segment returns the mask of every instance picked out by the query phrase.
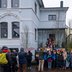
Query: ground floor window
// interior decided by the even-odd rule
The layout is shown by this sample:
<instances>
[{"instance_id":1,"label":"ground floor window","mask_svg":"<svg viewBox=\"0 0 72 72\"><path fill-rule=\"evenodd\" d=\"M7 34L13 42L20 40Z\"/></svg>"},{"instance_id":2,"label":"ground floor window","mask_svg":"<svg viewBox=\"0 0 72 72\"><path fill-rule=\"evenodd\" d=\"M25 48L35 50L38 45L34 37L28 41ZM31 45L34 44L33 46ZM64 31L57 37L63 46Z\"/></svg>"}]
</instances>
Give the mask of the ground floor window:
<instances>
[{"instance_id":1,"label":"ground floor window","mask_svg":"<svg viewBox=\"0 0 72 72\"><path fill-rule=\"evenodd\" d=\"M12 38L19 38L20 34L20 33L19 30L20 32L19 28L20 30L19 22L12 22Z\"/></svg>"},{"instance_id":2,"label":"ground floor window","mask_svg":"<svg viewBox=\"0 0 72 72\"><path fill-rule=\"evenodd\" d=\"M8 22L1 22L0 25L0 38L7 38L8 36Z\"/></svg>"}]
</instances>

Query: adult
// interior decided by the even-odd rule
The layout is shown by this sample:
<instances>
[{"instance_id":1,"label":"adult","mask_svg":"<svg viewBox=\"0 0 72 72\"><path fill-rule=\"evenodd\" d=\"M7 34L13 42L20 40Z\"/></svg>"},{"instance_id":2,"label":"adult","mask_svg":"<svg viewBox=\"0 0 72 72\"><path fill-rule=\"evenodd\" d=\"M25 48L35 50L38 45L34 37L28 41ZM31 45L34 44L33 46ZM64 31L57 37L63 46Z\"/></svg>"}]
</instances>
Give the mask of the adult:
<instances>
[{"instance_id":1,"label":"adult","mask_svg":"<svg viewBox=\"0 0 72 72\"><path fill-rule=\"evenodd\" d=\"M72 69L72 51L71 49L70 56L70 61L69 59L70 63L70 69Z\"/></svg>"},{"instance_id":2,"label":"adult","mask_svg":"<svg viewBox=\"0 0 72 72\"><path fill-rule=\"evenodd\" d=\"M42 49L40 49L39 56L39 62L38 71L41 71L39 70L43 71L44 69L43 70L44 66L44 53Z\"/></svg>"},{"instance_id":3,"label":"adult","mask_svg":"<svg viewBox=\"0 0 72 72\"><path fill-rule=\"evenodd\" d=\"M67 53L65 49L63 51L63 69L66 69L66 65Z\"/></svg>"},{"instance_id":4,"label":"adult","mask_svg":"<svg viewBox=\"0 0 72 72\"><path fill-rule=\"evenodd\" d=\"M6 58L8 62L8 63L3 65L2 68L3 66L3 72L11 72L11 60L12 62L11 57L11 53L8 47L7 46L3 46L2 48L2 52L5 53L6 53Z\"/></svg>"},{"instance_id":5,"label":"adult","mask_svg":"<svg viewBox=\"0 0 72 72\"><path fill-rule=\"evenodd\" d=\"M28 50L27 57L27 63L28 69L31 69L31 65L32 57L32 53L29 51Z\"/></svg>"},{"instance_id":6,"label":"adult","mask_svg":"<svg viewBox=\"0 0 72 72\"><path fill-rule=\"evenodd\" d=\"M17 67L17 54L16 50L13 50L11 54L12 64L12 72L16 72L18 68Z\"/></svg>"},{"instance_id":7,"label":"adult","mask_svg":"<svg viewBox=\"0 0 72 72\"><path fill-rule=\"evenodd\" d=\"M19 65L19 72L26 72L27 66L26 53L24 52L24 48L21 48L19 53L18 53Z\"/></svg>"}]
</instances>

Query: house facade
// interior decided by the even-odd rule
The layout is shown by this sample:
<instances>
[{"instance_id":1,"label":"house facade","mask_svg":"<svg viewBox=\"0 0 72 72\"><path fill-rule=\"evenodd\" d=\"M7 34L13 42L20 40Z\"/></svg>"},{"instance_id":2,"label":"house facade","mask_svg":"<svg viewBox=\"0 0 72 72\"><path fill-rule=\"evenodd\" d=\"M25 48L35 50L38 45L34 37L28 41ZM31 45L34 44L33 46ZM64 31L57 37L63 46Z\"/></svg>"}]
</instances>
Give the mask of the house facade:
<instances>
[{"instance_id":1,"label":"house facade","mask_svg":"<svg viewBox=\"0 0 72 72\"><path fill-rule=\"evenodd\" d=\"M29 48L33 48L37 49L38 47L45 46L47 39L48 38L50 37L54 39L55 40L55 44L60 46L60 48L62 43L65 39L66 35L65 29L67 28L66 25L66 13L68 9L68 7L63 7L62 4L63 6L62 2L60 7L45 8L42 0L0 0L0 47L5 46L9 47L10 48L22 48L20 47Z\"/></svg>"}]
</instances>

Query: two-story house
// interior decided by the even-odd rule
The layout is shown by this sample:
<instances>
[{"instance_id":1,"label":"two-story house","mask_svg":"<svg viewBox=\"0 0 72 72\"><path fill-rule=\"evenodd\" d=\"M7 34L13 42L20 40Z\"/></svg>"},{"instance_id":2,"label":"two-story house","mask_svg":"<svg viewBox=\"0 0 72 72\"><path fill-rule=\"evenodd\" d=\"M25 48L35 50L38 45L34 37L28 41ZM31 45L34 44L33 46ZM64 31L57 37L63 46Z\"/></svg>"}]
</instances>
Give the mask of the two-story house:
<instances>
[{"instance_id":1,"label":"two-story house","mask_svg":"<svg viewBox=\"0 0 72 72\"><path fill-rule=\"evenodd\" d=\"M46 42L47 38L51 37L52 39L53 37L56 42L57 45L58 43L60 47L65 38L66 21L66 13L68 9L68 7L63 7L63 3L61 1L61 6L59 7L45 8L42 0L0 0L0 47L4 46L8 46L10 48L19 48L23 47L26 48L30 48L32 47L36 49L37 48L42 44L44 46Z\"/></svg>"}]
</instances>

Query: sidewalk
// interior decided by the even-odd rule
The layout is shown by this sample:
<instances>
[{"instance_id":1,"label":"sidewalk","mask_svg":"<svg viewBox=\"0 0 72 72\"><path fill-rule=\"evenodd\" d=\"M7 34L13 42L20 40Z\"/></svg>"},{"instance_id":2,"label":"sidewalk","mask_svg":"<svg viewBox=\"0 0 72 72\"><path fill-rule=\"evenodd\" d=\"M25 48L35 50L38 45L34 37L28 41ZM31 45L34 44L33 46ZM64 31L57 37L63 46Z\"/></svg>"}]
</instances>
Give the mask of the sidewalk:
<instances>
[{"instance_id":1,"label":"sidewalk","mask_svg":"<svg viewBox=\"0 0 72 72\"><path fill-rule=\"evenodd\" d=\"M53 69L49 70L46 68L45 67L43 72L72 72L72 70L68 69L65 70L61 69ZM38 71L37 67L33 66L32 69L27 71L28 72L38 72Z\"/></svg>"}]
</instances>

